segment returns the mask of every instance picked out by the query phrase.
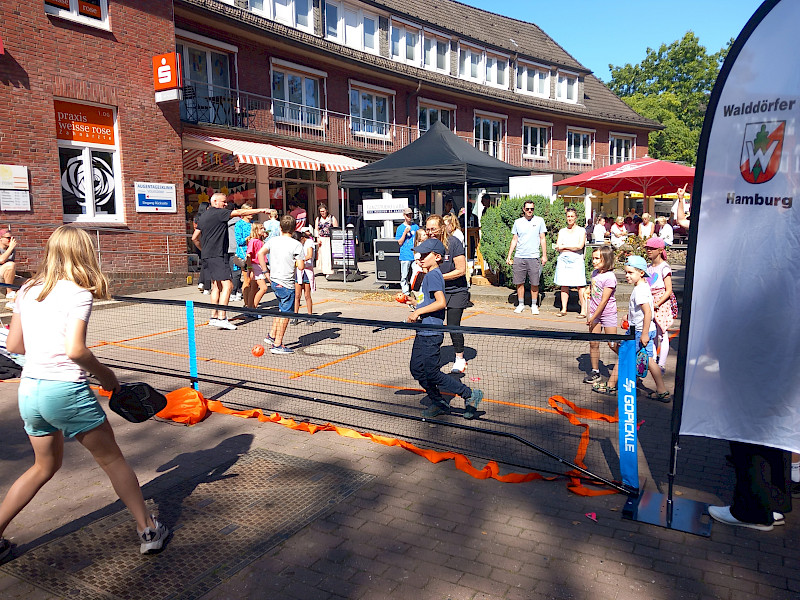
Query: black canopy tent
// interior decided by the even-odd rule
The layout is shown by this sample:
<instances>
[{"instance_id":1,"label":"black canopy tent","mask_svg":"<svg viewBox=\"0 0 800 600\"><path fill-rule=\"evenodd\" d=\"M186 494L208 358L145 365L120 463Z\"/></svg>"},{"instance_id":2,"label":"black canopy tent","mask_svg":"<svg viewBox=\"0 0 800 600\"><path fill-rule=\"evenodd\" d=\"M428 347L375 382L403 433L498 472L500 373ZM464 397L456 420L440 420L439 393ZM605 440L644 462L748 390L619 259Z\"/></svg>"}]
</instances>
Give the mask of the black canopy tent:
<instances>
[{"instance_id":1,"label":"black canopy tent","mask_svg":"<svg viewBox=\"0 0 800 600\"><path fill-rule=\"evenodd\" d=\"M468 188L473 187L507 187L509 177L530 175L530 169L516 167L486 154L454 134L448 127L437 121L416 141L380 160L360 168L339 173L339 183L341 188L416 188L429 186L440 190L463 188L463 208L468 210ZM465 215L465 241L468 233L466 225L469 216Z\"/></svg>"}]
</instances>

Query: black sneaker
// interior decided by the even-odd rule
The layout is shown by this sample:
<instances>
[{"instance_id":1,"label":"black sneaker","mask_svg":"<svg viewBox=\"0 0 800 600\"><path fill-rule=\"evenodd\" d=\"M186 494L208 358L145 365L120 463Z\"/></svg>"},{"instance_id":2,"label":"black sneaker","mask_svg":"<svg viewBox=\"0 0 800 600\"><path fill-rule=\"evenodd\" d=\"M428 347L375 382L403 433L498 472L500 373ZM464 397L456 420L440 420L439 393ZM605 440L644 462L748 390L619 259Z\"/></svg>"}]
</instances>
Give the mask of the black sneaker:
<instances>
[{"instance_id":1,"label":"black sneaker","mask_svg":"<svg viewBox=\"0 0 800 600\"><path fill-rule=\"evenodd\" d=\"M583 383L589 384L593 384L599 382L601 378L599 371L592 371L583 378Z\"/></svg>"},{"instance_id":2,"label":"black sneaker","mask_svg":"<svg viewBox=\"0 0 800 600\"><path fill-rule=\"evenodd\" d=\"M444 414L449 414L450 410L449 405L441 401L433 401L429 407L422 411L422 416L426 418L432 418Z\"/></svg>"},{"instance_id":3,"label":"black sneaker","mask_svg":"<svg viewBox=\"0 0 800 600\"><path fill-rule=\"evenodd\" d=\"M140 551L141 554L147 554L156 552L162 549L164 543L169 533L168 528L159 522L155 517L151 515L155 528L148 527L142 532L138 534L141 542Z\"/></svg>"}]
</instances>

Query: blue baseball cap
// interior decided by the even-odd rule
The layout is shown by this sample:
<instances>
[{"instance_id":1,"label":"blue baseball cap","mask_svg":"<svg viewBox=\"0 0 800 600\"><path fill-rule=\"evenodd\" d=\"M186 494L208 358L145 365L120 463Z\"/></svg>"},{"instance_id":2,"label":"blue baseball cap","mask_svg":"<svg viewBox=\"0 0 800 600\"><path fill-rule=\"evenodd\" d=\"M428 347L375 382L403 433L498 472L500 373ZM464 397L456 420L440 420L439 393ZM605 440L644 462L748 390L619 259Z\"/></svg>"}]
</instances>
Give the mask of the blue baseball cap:
<instances>
[{"instance_id":1,"label":"blue baseball cap","mask_svg":"<svg viewBox=\"0 0 800 600\"><path fill-rule=\"evenodd\" d=\"M646 272L648 267L647 263L644 258L637 255L634 255L627 258L625 265Z\"/></svg>"},{"instance_id":2,"label":"blue baseball cap","mask_svg":"<svg viewBox=\"0 0 800 600\"><path fill-rule=\"evenodd\" d=\"M434 252L442 256L444 256L446 252L445 248L442 242L435 238L429 238L413 249L413 251L424 255L429 253Z\"/></svg>"}]
</instances>

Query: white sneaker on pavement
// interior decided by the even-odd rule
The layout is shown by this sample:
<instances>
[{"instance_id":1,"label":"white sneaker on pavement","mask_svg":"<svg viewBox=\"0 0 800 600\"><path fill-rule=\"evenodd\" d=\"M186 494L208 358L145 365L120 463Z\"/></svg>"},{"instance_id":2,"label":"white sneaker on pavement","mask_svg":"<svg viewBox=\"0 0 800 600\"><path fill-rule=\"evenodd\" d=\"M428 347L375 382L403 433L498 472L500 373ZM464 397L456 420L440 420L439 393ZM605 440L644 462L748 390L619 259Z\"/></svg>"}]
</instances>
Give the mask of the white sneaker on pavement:
<instances>
[{"instance_id":1,"label":"white sneaker on pavement","mask_svg":"<svg viewBox=\"0 0 800 600\"><path fill-rule=\"evenodd\" d=\"M457 357L451 369L451 373L464 373L467 363L465 359L461 357Z\"/></svg>"},{"instance_id":2,"label":"white sneaker on pavement","mask_svg":"<svg viewBox=\"0 0 800 600\"><path fill-rule=\"evenodd\" d=\"M540 314L538 307L535 304L531 306L531 312L533 315L537 315Z\"/></svg>"},{"instance_id":3,"label":"white sneaker on pavement","mask_svg":"<svg viewBox=\"0 0 800 600\"><path fill-rule=\"evenodd\" d=\"M523 312L525 307L523 304L518 304L514 311L517 314L519 314Z\"/></svg>"},{"instance_id":4,"label":"white sneaker on pavement","mask_svg":"<svg viewBox=\"0 0 800 600\"><path fill-rule=\"evenodd\" d=\"M217 319L215 324L214 324L217 328L229 330L236 330L237 326L231 322L227 319Z\"/></svg>"}]
</instances>

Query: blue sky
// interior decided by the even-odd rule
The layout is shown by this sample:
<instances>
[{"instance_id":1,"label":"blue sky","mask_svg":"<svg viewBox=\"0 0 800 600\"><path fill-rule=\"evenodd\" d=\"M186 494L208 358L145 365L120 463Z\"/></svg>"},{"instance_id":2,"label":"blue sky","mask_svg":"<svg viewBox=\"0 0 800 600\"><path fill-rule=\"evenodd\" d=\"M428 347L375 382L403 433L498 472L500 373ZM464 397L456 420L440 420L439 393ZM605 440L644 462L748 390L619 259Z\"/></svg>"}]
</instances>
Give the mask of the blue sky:
<instances>
[{"instance_id":1,"label":"blue sky","mask_svg":"<svg viewBox=\"0 0 800 600\"><path fill-rule=\"evenodd\" d=\"M668 44L682 37L689 30L693 31L711 54L724 46L731 37L735 38L760 4L759 0L604 0L459 0L466 4L507 16L534 23L542 29L581 63L606 82L611 77L607 64L619 65L638 63L644 58L648 47L656 49L663 43Z\"/></svg>"}]
</instances>

